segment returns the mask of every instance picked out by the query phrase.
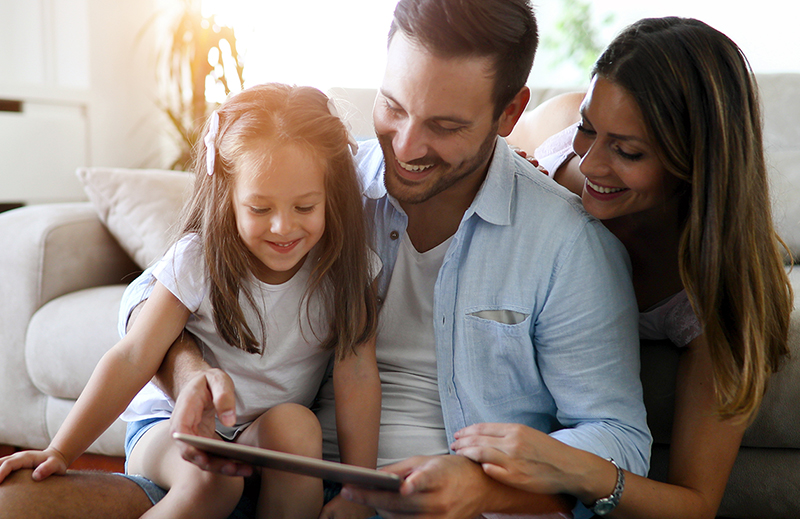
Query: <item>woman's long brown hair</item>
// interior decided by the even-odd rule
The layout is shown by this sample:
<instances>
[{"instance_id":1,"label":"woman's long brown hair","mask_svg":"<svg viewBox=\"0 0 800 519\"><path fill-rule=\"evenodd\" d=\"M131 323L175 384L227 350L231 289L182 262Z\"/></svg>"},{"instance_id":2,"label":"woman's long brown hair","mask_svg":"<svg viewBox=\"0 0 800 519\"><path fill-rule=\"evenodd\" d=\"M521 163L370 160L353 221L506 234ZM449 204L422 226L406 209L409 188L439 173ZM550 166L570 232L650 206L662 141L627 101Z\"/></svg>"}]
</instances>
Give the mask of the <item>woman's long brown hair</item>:
<instances>
[{"instance_id":1,"label":"woman's long brown hair","mask_svg":"<svg viewBox=\"0 0 800 519\"><path fill-rule=\"evenodd\" d=\"M672 17L640 20L621 33L599 59L593 72L619 85L635 98L664 167L687 183L682 210L684 224L679 253L681 279L702 327L710 351L719 415L724 418L739 417L752 420L762 400L770 374L778 370L783 357L788 355L787 338L794 295L783 264L782 244L773 227L762 138L762 125L756 81L743 53L727 36L697 20Z\"/></svg>"}]
</instances>

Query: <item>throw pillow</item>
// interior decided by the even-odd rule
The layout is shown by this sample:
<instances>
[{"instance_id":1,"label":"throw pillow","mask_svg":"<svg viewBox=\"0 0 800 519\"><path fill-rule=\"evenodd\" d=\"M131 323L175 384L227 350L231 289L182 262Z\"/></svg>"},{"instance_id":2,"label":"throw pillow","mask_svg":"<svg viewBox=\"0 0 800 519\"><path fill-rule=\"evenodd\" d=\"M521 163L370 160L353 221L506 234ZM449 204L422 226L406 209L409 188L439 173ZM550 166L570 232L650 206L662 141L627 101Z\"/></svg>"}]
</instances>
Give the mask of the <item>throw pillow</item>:
<instances>
[{"instance_id":1,"label":"throw pillow","mask_svg":"<svg viewBox=\"0 0 800 519\"><path fill-rule=\"evenodd\" d=\"M164 170L105 168L79 168L76 173L101 220L123 248L141 268L145 268L161 257L177 236L181 211L184 203L190 195L194 176L188 173Z\"/></svg>"}]
</instances>

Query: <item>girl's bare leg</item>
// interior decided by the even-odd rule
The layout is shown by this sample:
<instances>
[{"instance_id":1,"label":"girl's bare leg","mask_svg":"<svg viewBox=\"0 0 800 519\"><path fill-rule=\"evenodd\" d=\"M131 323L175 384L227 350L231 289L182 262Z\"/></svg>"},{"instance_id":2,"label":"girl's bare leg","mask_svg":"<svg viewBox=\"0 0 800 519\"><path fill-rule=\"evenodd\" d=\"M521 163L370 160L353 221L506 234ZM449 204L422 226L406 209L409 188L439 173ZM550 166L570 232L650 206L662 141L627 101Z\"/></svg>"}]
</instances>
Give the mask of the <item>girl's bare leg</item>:
<instances>
[{"instance_id":1,"label":"girl's bare leg","mask_svg":"<svg viewBox=\"0 0 800 519\"><path fill-rule=\"evenodd\" d=\"M306 407L296 404L289 403L275 406L258 418L240 437L236 442L274 450L318 458L322 455L322 438L320 425L315 415ZM258 519L318 519L323 503L322 480L278 470L261 469L261 486L258 503Z\"/></svg>"},{"instance_id":2,"label":"girl's bare leg","mask_svg":"<svg viewBox=\"0 0 800 519\"><path fill-rule=\"evenodd\" d=\"M128 469L130 473L143 475L168 491L164 498L141 517L149 519L162 518L216 518L225 519L234 509L241 496L243 489L243 479L230 477L215 473L205 471L181 458L177 447L169 434L169 421L163 421L148 430L137 443L132 452L128 461Z\"/></svg>"}]
</instances>

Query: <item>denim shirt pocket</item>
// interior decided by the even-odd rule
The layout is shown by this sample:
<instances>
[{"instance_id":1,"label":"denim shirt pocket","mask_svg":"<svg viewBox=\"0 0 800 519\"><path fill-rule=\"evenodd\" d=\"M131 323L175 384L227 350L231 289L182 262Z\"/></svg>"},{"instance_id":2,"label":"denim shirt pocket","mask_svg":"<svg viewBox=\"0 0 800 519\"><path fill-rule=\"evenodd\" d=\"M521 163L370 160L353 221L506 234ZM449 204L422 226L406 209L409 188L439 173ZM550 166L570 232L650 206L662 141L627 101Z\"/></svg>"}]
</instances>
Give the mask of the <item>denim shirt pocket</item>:
<instances>
[{"instance_id":1,"label":"denim shirt pocket","mask_svg":"<svg viewBox=\"0 0 800 519\"><path fill-rule=\"evenodd\" d=\"M465 344L464 352L469 372L469 383L482 400L485 405L498 405L524 398L528 399L541 391L542 384L537 366L535 352L529 332L531 315L505 309L488 309L468 313L464 318Z\"/></svg>"}]
</instances>

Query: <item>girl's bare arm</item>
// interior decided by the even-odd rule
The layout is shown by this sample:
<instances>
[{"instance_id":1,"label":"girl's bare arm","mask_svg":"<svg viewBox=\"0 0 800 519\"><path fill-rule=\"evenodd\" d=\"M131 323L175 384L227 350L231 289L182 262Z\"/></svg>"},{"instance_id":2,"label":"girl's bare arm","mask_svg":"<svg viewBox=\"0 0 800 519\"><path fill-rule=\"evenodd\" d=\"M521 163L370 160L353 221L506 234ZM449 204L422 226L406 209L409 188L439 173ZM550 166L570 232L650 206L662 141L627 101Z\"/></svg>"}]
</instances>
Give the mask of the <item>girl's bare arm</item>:
<instances>
[{"instance_id":1,"label":"girl's bare arm","mask_svg":"<svg viewBox=\"0 0 800 519\"><path fill-rule=\"evenodd\" d=\"M0 482L9 472L23 468L35 468L34 479L42 479L54 473L63 473L69 464L87 449L91 444L124 410L136 394L154 375L169 347L182 331L190 313L183 304L159 282L130 332L102 357L72 410L47 449L43 452L31 451L19 453L4 459L0 469Z\"/></svg>"}]
</instances>

